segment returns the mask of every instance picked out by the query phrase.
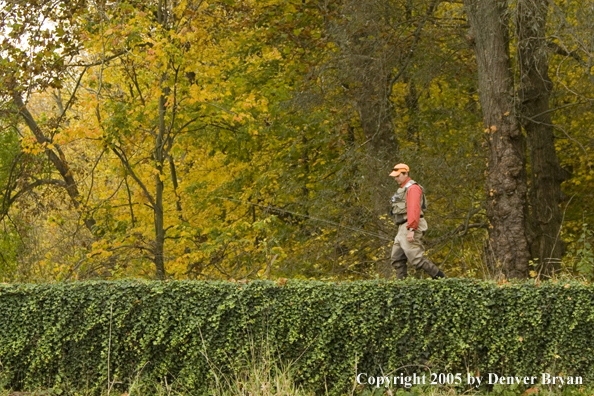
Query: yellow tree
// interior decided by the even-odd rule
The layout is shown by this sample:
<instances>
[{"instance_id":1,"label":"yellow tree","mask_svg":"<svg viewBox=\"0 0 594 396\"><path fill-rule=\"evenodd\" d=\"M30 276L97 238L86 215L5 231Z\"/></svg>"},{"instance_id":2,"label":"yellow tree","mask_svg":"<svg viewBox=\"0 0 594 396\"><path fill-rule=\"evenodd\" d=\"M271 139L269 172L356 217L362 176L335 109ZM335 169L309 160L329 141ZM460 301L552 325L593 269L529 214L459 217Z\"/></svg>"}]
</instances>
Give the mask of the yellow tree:
<instances>
[{"instance_id":1,"label":"yellow tree","mask_svg":"<svg viewBox=\"0 0 594 396\"><path fill-rule=\"evenodd\" d=\"M250 2L225 3L204 1L190 2L161 1L157 3L126 2L113 6L101 4L89 16L86 43L86 56L91 62L101 63L84 81L84 92L81 110L86 116L73 127L73 134L87 134L89 130L97 130L103 147L110 152L101 168L103 173L114 175L115 193L110 195L110 203L97 210L96 215L103 222L97 227L106 235L114 230L107 223L124 224L124 231L115 239L104 238L89 255L111 255L120 250L138 251L154 263L157 278L164 279L167 274L166 262L178 258L186 261L199 259L192 253L206 238L201 232L208 224L190 205L187 192L197 190L191 187L204 182L211 189L232 178L230 171L204 172L204 168L223 167L230 162L221 152L226 150L222 131L238 134L238 127L247 125L251 118L249 111L267 104L250 93L251 87L235 74L240 67L254 67L274 55L274 50L258 55L242 54L241 43L254 38L243 21L255 5ZM219 208L210 211L210 217L226 216L228 202L218 202ZM177 267L170 272L179 275L184 271ZM97 196L97 203L106 198ZM165 248L169 239L170 249ZM151 226L152 236L147 233Z\"/></svg>"},{"instance_id":2,"label":"yellow tree","mask_svg":"<svg viewBox=\"0 0 594 396\"><path fill-rule=\"evenodd\" d=\"M78 12L84 7L84 3L78 1L71 4L58 0L49 2L33 3L16 1L4 4L0 16L0 29L3 39L0 49L2 56L0 71L0 92L3 102L11 102L13 106L12 112L20 115L28 128L54 168L60 174L60 179L49 178L36 180L27 184L23 189L5 194L2 215L21 194L42 185L59 185L65 188L75 209L79 210L88 229L92 230L94 221L83 213L79 186L70 169L68 161L60 145L53 140L56 132L61 127L67 111L72 103L72 98L60 109L60 113L44 129L40 126L31 113L23 99L23 95L29 96L37 90L60 87L66 68L67 61L77 55L80 49L77 42L78 27L74 21Z\"/></svg>"}]
</instances>

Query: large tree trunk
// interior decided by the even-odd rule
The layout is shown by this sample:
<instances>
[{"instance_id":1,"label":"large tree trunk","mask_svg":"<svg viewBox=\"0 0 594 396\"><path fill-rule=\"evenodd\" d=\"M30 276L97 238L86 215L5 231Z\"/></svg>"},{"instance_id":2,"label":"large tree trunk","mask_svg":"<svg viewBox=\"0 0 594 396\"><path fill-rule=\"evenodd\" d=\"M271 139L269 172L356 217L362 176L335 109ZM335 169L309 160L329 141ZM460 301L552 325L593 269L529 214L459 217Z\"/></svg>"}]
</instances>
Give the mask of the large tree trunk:
<instances>
[{"instance_id":1,"label":"large tree trunk","mask_svg":"<svg viewBox=\"0 0 594 396\"><path fill-rule=\"evenodd\" d=\"M477 61L479 82L479 95L486 128L489 157L487 168L486 190L487 200L487 215L490 222L489 239L494 258L495 271L501 271L507 278L524 278L528 276L529 248L525 227L526 199L525 144L519 124L514 113L514 92L509 49L508 21L506 3L499 0L464 0L465 8L472 31Z\"/></svg>"},{"instance_id":2,"label":"large tree trunk","mask_svg":"<svg viewBox=\"0 0 594 396\"><path fill-rule=\"evenodd\" d=\"M548 61L546 51L545 32L548 7L548 2L539 0L519 0L517 14L518 55L520 71L520 85L519 89L521 120L526 132L530 159L531 183L529 196L530 200L530 231L531 241L530 250L533 258L538 258L540 273L551 274L559 268L565 245L559 238L562 216L560 204L562 198L560 185L565 179L565 174L559 163L555 148L553 127L549 110L549 94L552 88L552 83L548 75Z\"/></svg>"},{"instance_id":3,"label":"large tree trunk","mask_svg":"<svg viewBox=\"0 0 594 396\"><path fill-rule=\"evenodd\" d=\"M362 94L357 102L358 111L362 129L369 144L368 148L372 156L381 158L383 161L386 157L393 158L398 151L398 142L393 121L393 107L388 97L386 96L387 90L385 82L386 78L377 78L375 82L370 82L364 85Z\"/></svg>"}]
</instances>

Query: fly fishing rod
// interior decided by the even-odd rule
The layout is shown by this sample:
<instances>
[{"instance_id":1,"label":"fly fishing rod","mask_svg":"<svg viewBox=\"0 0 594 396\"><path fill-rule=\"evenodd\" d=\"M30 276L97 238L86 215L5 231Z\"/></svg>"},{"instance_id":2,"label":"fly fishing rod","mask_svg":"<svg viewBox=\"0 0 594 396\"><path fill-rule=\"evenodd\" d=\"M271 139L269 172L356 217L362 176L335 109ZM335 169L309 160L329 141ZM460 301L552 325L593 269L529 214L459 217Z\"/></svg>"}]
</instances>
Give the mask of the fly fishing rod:
<instances>
[{"instance_id":1,"label":"fly fishing rod","mask_svg":"<svg viewBox=\"0 0 594 396\"><path fill-rule=\"evenodd\" d=\"M359 228L343 225L339 223L325 219L313 216L303 214L276 207L269 205L264 205L248 201L224 197L216 196L217 199L225 200L242 204L246 204L263 209L289 214L295 216L309 219L332 225L338 228L344 228L353 231L368 235L373 236L380 239L388 241L392 241L392 239L382 235L364 230Z\"/></svg>"}]
</instances>

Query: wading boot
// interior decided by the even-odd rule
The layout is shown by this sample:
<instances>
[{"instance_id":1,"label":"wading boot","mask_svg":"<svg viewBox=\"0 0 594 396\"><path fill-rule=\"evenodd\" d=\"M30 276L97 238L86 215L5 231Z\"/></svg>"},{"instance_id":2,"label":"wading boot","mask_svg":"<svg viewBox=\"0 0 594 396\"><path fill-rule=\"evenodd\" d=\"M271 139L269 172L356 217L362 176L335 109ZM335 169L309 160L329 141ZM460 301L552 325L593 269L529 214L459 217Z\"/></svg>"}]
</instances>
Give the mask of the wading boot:
<instances>
[{"instance_id":1,"label":"wading boot","mask_svg":"<svg viewBox=\"0 0 594 396\"><path fill-rule=\"evenodd\" d=\"M422 269L430 276L434 279L438 278L439 277L445 277L445 276L438 268L434 263L425 257L423 257L418 266L418 269Z\"/></svg>"},{"instance_id":2,"label":"wading boot","mask_svg":"<svg viewBox=\"0 0 594 396\"><path fill-rule=\"evenodd\" d=\"M397 279L403 279L407 277L407 260L405 259L406 260L401 260L393 262L392 264L395 270Z\"/></svg>"},{"instance_id":3,"label":"wading boot","mask_svg":"<svg viewBox=\"0 0 594 396\"><path fill-rule=\"evenodd\" d=\"M444 274L440 269L436 275L431 278L434 279L446 278L445 274Z\"/></svg>"}]
</instances>

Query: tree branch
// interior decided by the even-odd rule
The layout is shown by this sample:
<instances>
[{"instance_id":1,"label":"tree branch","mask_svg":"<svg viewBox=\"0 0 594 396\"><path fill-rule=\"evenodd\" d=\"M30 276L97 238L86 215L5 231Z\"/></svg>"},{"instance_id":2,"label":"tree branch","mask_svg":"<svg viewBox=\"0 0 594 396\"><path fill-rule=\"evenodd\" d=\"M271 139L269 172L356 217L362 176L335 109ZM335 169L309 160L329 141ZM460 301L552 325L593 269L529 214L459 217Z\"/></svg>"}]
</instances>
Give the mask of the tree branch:
<instances>
[{"instance_id":1,"label":"tree branch","mask_svg":"<svg viewBox=\"0 0 594 396\"><path fill-rule=\"evenodd\" d=\"M122 163L128 171L130 175L137 183L140 186L150 203L150 207L154 210L155 208L155 203L153 198L146 187L138 177L135 173L131 167L129 162L123 153L120 153L116 147L112 147L112 151L116 154Z\"/></svg>"},{"instance_id":2,"label":"tree branch","mask_svg":"<svg viewBox=\"0 0 594 396\"><path fill-rule=\"evenodd\" d=\"M21 195L38 187L42 185L56 185L66 187L66 183L62 180L54 179L37 179L34 183L28 184L21 189L14 195L12 197L9 195L8 198L4 197L4 203L2 209L0 213L0 220L2 220L7 213L10 207Z\"/></svg>"},{"instance_id":3,"label":"tree branch","mask_svg":"<svg viewBox=\"0 0 594 396\"><path fill-rule=\"evenodd\" d=\"M65 183L64 187L70 197L75 208L80 211L81 203L79 199L80 195L77 184L69 167L66 161L65 155L57 144L53 145L58 154L51 149L47 147L47 144L52 142L43 133L36 122L23 101L20 92L12 91L12 97L13 101L16 106L19 113L24 119L26 124L34 135L38 143L44 146L45 152L52 163L63 179ZM91 233L95 222L92 218L88 218L83 221Z\"/></svg>"},{"instance_id":4,"label":"tree branch","mask_svg":"<svg viewBox=\"0 0 594 396\"><path fill-rule=\"evenodd\" d=\"M397 81L405 71L408 65L414 54L418 44L420 40L422 30L425 24L431 15L432 15L440 0L432 0L426 12L424 17L419 24L416 29L413 36L413 42L410 50L407 57L404 62L399 72L393 77L389 83L388 89L388 93L386 97L388 98L392 95L393 87Z\"/></svg>"}]
</instances>

